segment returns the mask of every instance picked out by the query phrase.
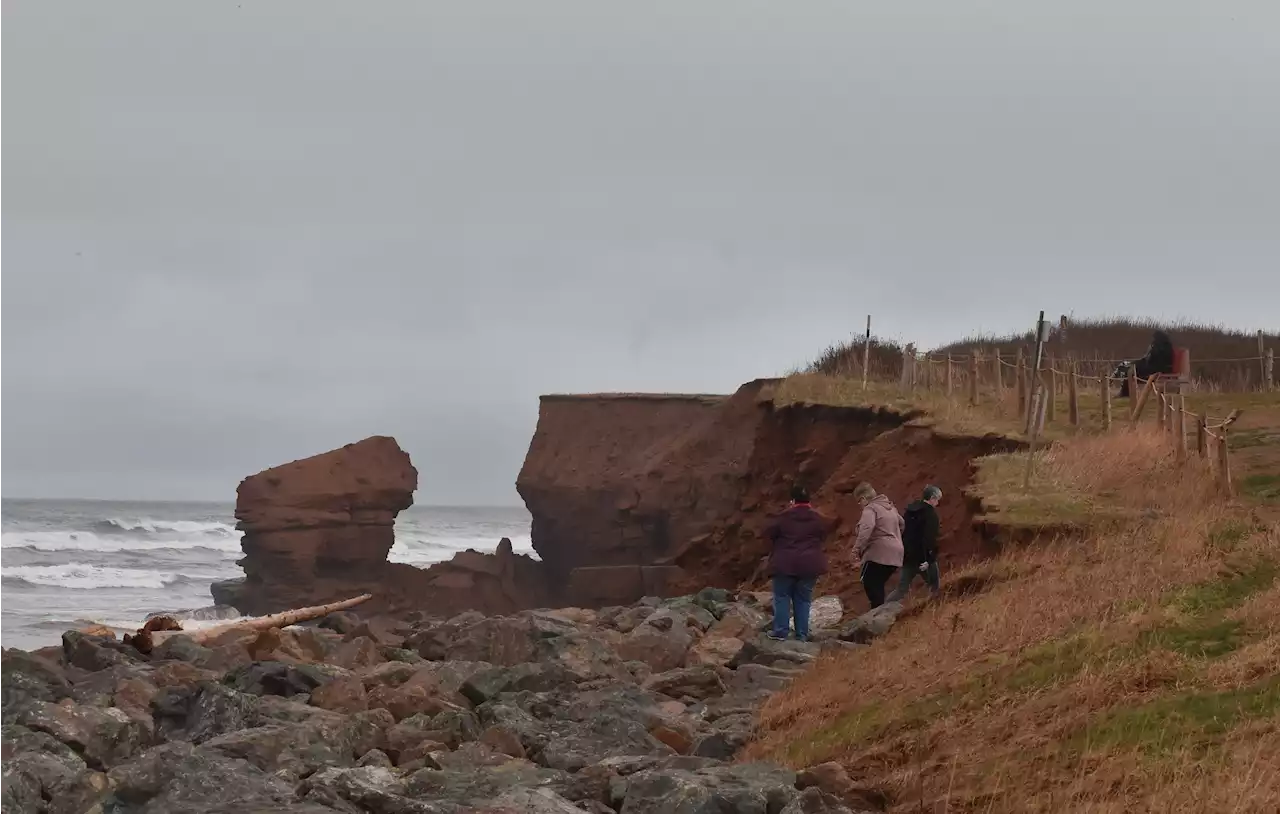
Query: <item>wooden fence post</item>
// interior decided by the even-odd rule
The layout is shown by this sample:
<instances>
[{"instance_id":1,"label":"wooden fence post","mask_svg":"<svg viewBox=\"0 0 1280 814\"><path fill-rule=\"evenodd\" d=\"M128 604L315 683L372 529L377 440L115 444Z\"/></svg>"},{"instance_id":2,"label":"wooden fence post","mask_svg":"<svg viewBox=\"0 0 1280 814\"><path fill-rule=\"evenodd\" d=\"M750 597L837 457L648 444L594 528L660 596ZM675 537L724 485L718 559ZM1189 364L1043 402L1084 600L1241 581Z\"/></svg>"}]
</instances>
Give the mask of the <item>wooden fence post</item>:
<instances>
[{"instance_id":1,"label":"wooden fence post","mask_svg":"<svg viewBox=\"0 0 1280 814\"><path fill-rule=\"evenodd\" d=\"M1217 440L1218 452L1218 466L1219 482L1224 492L1228 496L1233 495L1233 488L1229 460L1228 437L1228 428L1224 425L1220 430L1221 434Z\"/></svg>"},{"instance_id":2,"label":"wooden fence post","mask_svg":"<svg viewBox=\"0 0 1280 814\"><path fill-rule=\"evenodd\" d=\"M1131 401L1133 404L1130 419L1131 423L1135 423L1140 417L1142 412L1154 389L1154 380L1149 378L1141 391L1138 392L1136 399L1131 396Z\"/></svg>"},{"instance_id":3,"label":"wooden fence post","mask_svg":"<svg viewBox=\"0 0 1280 814\"><path fill-rule=\"evenodd\" d=\"M946 383L945 382L946 393L948 397L952 397L954 386L954 367L952 354L948 353L946 359L945 367Z\"/></svg>"},{"instance_id":4,"label":"wooden fence post","mask_svg":"<svg viewBox=\"0 0 1280 814\"><path fill-rule=\"evenodd\" d=\"M1136 369L1133 365L1129 365L1127 373L1129 400L1130 398L1131 418L1135 418L1139 408L1136 400L1138 396Z\"/></svg>"},{"instance_id":5,"label":"wooden fence post","mask_svg":"<svg viewBox=\"0 0 1280 814\"><path fill-rule=\"evenodd\" d=\"M993 361L992 365L993 373L993 383L997 396L1003 397L1004 386L1003 385L1002 355L998 348L993 352Z\"/></svg>"},{"instance_id":6,"label":"wooden fence post","mask_svg":"<svg viewBox=\"0 0 1280 814\"><path fill-rule=\"evenodd\" d=\"M862 380L862 389L866 391L868 384L869 358L871 335L871 315L867 315L866 326L864 340Z\"/></svg>"},{"instance_id":7,"label":"wooden fence post","mask_svg":"<svg viewBox=\"0 0 1280 814\"><path fill-rule=\"evenodd\" d=\"M979 353L975 350L970 354L969 375L969 396L970 404L974 406L978 405L979 401L979 373L980 369L979 358Z\"/></svg>"},{"instance_id":8,"label":"wooden fence post","mask_svg":"<svg viewBox=\"0 0 1280 814\"><path fill-rule=\"evenodd\" d=\"M1159 409L1157 412L1157 419L1158 425L1162 433L1168 431L1168 403L1163 392L1156 390L1156 396L1159 401Z\"/></svg>"},{"instance_id":9,"label":"wooden fence post","mask_svg":"<svg viewBox=\"0 0 1280 814\"><path fill-rule=\"evenodd\" d=\"M1266 353L1264 337L1264 333L1260 328L1257 332L1257 343L1260 368L1260 389L1264 391L1269 389L1269 382L1266 358Z\"/></svg>"},{"instance_id":10,"label":"wooden fence post","mask_svg":"<svg viewBox=\"0 0 1280 814\"><path fill-rule=\"evenodd\" d=\"M1186 431L1185 419L1186 415L1185 404L1185 395L1180 394L1177 396L1175 429L1176 435L1175 442L1176 453L1179 460L1185 460L1187 456Z\"/></svg>"},{"instance_id":11,"label":"wooden fence post","mask_svg":"<svg viewBox=\"0 0 1280 814\"><path fill-rule=\"evenodd\" d=\"M1052 423L1056 418L1057 382L1057 376L1053 366L1053 359L1049 358L1046 372L1044 372L1046 389L1045 412L1045 419L1046 423Z\"/></svg>"},{"instance_id":12,"label":"wooden fence post","mask_svg":"<svg viewBox=\"0 0 1280 814\"><path fill-rule=\"evenodd\" d=\"M1110 430L1112 423L1111 381L1105 371L1100 378L1101 386L1102 421L1104 431Z\"/></svg>"},{"instance_id":13,"label":"wooden fence post","mask_svg":"<svg viewBox=\"0 0 1280 814\"><path fill-rule=\"evenodd\" d=\"M1015 372L1016 380L1018 410L1020 416L1025 416L1029 410L1028 397L1028 379L1026 367L1021 348L1019 348L1017 355Z\"/></svg>"},{"instance_id":14,"label":"wooden fence post","mask_svg":"<svg viewBox=\"0 0 1280 814\"><path fill-rule=\"evenodd\" d=\"M1208 454L1207 413L1197 416L1197 451L1200 458L1207 458Z\"/></svg>"},{"instance_id":15,"label":"wooden fence post","mask_svg":"<svg viewBox=\"0 0 1280 814\"><path fill-rule=\"evenodd\" d=\"M1264 376L1265 386L1268 391L1274 390L1276 385L1274 374L1274 349L1267 349L1264 362Z\"/></svg>"},{"instance_id":16,"label":"wooden fence post","mask_svg":"<svg viewBox=\"0 0 1280 814\"><path fill-rule=\"evenodd\" d=\"M1078 400L1079 394L1079 376L1076 363L1072 363L1069 375L1068 385L1069 409L1069 422L1074 427L1078 427L1080 423L1079 406Z\"/></svg>"},{"instance_id":17,"label":"wooden fence post","mask_svg":"<svg viewBox=\"0 0 1280 814\"><path fill-rule=\"evenodd\" d=\"M900 387L906 390L913 385L914 368L913 347L910 343L903 348L903 364L901 376Z\"/></svg>"}]
</instances>

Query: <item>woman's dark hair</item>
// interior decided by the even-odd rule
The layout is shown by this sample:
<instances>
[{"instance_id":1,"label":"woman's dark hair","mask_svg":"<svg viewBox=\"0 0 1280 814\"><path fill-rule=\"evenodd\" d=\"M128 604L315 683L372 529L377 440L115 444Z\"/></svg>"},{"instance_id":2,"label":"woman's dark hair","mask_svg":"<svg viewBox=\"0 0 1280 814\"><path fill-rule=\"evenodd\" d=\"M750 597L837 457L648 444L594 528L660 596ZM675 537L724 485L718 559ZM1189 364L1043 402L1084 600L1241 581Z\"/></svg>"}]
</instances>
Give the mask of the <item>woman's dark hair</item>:
<instances>
[{"instance_id":1,"label":"woman's dark hair","mask_svg":"<svg viewBox=\"0 0 1280 814\"><path fill-rule=\"evenodd\" d=\"M791 487L790 494L790 499L795 503L810 503L810 496L808 490L803 486L798 484Z\"/></svg>"}]
</instances>

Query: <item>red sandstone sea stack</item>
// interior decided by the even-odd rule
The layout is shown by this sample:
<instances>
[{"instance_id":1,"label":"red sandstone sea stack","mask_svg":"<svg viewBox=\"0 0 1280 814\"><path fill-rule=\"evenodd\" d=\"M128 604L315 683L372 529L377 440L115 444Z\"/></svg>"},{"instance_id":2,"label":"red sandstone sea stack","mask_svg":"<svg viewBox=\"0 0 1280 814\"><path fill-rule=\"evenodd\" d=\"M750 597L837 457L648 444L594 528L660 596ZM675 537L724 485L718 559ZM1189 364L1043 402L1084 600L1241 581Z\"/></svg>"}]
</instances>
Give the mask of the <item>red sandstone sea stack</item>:
<instances>
[{"instance_id":1,"label":"red sandstone sea stack","mask_svg":"<svg viewBox=\"0 0 1280 814\"><path fill-rule=\"evenodd\" d=\"M498 543L496 553L458 552L451 561L422 569L386 561L395 539L394 524L399 512L411 506L419 475L408 457L393 438L378 435L328 452L268 469L242 481L237 492L236 516L242 536L244 578L215 584L212 589L215 600L253 616L333 601L368 592L375 596L363 610L378 612L422 611L450 614L467 608L498 614L548 604L541 563L513 553L509 542Z\"/></svg>"}]
</instances>

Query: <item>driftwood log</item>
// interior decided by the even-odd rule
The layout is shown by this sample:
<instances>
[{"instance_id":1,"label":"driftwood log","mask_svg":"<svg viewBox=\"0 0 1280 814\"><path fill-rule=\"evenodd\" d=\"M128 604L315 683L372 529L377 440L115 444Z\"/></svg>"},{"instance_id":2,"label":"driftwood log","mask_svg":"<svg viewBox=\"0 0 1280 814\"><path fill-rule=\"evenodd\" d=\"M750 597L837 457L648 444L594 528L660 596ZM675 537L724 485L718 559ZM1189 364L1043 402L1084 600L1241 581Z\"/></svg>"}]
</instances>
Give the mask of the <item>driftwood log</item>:
<instances>
[{"instance_id":1,"label":"driftwood log","mask_svg":"<svg viewBox=\"0 0 1280 814\"><path fill-rule=\"evenodd\" d=\"M178 622L167 616L156 617L150 620L134 635L125 635L124 641L144 653L149 653L153 647L174 636L184 635L199 643L214 639L232 630L263 631L273 628L281 628L318 618L356 606L372 598L372 594L365 594L329 604L294 609L262 617L230 621L226 623L189 631L183 630Z\"/></svg>"}]
</instances>

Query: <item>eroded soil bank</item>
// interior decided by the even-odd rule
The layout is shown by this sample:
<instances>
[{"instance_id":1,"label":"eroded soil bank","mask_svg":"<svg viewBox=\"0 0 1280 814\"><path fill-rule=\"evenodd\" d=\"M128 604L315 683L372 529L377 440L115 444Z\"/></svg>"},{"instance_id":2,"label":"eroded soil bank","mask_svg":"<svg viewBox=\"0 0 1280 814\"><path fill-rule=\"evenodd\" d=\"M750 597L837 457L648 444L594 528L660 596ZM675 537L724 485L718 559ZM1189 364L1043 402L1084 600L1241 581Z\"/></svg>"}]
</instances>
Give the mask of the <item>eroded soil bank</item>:
<instances>
[{"instance_id":1,"label":"eroded soil bank","mask_svg":"<svg viewBox=\"0 0 1280 814\"><path fill-rule=\"evenodd\" d=\"M827 585L853 607L861 601L848 548L860 510L850 493L864 479L903 506L933 482L948 494L941 507L943 560L949 567L984 555L984 532L974 524L975 509L963 495L973 476L972 459L1016 448L1019 442L1001 437L941 436L919 414L798 403L776 408L771 398L772 380L749 382L731 397L626 395L544 397L537 430L517 485L534 517L533 544L548 567L548 577L565 601L587 606L632 600L632 585L622 580L615 590L605 567L675 565L681 571L665 576L664 587L673 594L709 585L733 589L760 584L759 560L767 551L761 532L770 515L784 507L791 483L804 482L821 509L840 518Z\"/></svg>"}]
</instances>

